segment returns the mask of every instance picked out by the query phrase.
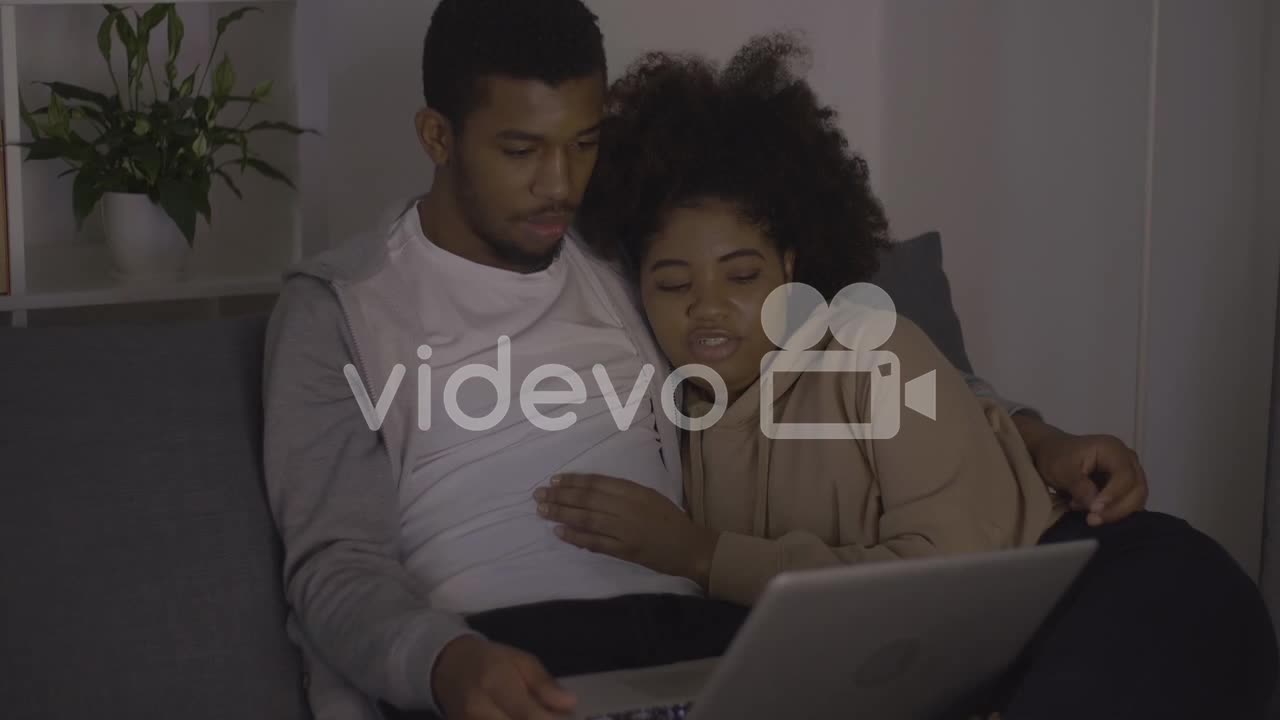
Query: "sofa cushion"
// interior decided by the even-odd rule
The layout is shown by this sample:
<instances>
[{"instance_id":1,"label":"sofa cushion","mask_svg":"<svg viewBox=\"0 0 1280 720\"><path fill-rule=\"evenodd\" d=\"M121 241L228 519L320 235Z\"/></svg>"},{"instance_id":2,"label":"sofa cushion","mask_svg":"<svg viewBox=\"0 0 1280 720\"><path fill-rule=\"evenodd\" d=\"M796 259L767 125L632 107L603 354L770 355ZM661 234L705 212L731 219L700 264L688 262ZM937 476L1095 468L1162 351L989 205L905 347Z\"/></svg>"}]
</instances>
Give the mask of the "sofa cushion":
<instances>
[{"instance_id":1,"label":"sofa cushion","mask_svg":"<svg viewBox=\"0 0 1280 720\"><path fill-rule=\"evenodd\" d=\"M961 325L953 304L949 281L943 267L941 236L936 232L930 232L895 244L882 257L880 270L873 281L888 293L894 302L898 313L906 317L918 325L957 369L972 374L972 367L966 352Z\"/></svg>"},{"instance_id":2,"label":"sofa cushion","mask_svg":"<svg viewBox=\"0 0 1280 720\"><path fill-rule=\"evenodd\" d=\"M287 719L307 716L298 658L286 634L278 542L265 498L260 459L261 420L260 381L264 317L161 327L91 327L0 331L0 572L5 588L0 595L0 716L11 718L129 718Z\"/></svg>"}]
</instances>

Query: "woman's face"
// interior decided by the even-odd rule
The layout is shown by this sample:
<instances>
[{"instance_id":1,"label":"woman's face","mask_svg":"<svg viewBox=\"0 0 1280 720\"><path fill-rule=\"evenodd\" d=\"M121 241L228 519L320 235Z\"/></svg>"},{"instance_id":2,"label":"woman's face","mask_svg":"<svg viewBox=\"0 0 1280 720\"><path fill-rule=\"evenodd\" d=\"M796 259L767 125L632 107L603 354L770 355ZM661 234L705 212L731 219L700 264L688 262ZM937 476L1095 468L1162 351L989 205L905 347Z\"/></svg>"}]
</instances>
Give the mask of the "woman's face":
<instances>
[{"instance_id":1,"label":"woman's face","mask_svg":"<svg viewBox=\"0 0 1280 720\"><path fill-rule=\"evenodd\" d=\"M763 355L775 349L762 330L761 309L769 293L792 278L793 255L781 256L772 241L731 204L712 200L672 211L651 242L641 265L641 293L645 312L662 349L675 368L691 364L707 365L725 381L731 403L757 380ZM708 389L702 381L694 379L704 390Z\"/></svg>"}]
</instances>

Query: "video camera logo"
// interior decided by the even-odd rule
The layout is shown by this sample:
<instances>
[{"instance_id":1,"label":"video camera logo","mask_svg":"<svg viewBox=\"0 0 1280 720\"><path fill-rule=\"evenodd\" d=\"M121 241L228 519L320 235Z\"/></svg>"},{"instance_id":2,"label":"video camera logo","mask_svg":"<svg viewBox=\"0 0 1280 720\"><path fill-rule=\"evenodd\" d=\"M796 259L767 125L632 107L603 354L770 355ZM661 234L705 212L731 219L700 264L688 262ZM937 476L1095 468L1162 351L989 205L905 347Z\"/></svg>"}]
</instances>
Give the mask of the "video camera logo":
<instances>
[{"instance_id":1,"label":"video camera logo","mask_svg":"<svg viewBox=\"0 0 1280 720\"><path fill-rule=\"evenodd\" d=\"M891 351L877 350L891 338L897 323L896 307L887 292L872 283L856 283L841 290L829 306L817 290L805 284L793 283L778 287L763 303L761 322L766 335L780 350L766 354L761 362L761 431L770 439L890 439L899 433L904 390L906 407L936 421L936 370L902 384L899 357ZM857 423L779 423L774 418L774 381L777 373L803 373L807 372L865 373L870 379L869 421ZM845 350L812 351L829 333Z\"/></svg>"}]
</instances>

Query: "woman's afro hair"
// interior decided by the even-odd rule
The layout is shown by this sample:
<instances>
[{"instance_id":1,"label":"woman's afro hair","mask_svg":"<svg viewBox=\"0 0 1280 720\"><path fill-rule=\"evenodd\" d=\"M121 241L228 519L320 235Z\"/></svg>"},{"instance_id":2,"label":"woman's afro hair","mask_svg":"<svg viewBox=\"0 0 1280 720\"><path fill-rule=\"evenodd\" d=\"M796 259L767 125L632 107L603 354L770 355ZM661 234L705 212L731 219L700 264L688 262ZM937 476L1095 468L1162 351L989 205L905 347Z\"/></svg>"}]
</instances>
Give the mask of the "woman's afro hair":
<instances>
[{"instance_id":1,"label":"woman's afro hair","mask_svg":"<svg viewBox=\"0 0 1280 720\"><path fill-rule=\"evenodd\" d=\"M670 210L714 199L734 204L782 250L795 250L795 281L813 286L829 300L847 284L870 280L878 269L880 253L889 247L888 224L883 208L871 191L867 163L850 149L833 109L820 103L809 85L797 76L792 66L808 62L808 51L791 35L777 34L752 38L722 70L700 57L657 52L642 56L610 89L597 165L579 213L580 230L596 249L636 273L649 243Z\"/></svg>"}]
</instances>

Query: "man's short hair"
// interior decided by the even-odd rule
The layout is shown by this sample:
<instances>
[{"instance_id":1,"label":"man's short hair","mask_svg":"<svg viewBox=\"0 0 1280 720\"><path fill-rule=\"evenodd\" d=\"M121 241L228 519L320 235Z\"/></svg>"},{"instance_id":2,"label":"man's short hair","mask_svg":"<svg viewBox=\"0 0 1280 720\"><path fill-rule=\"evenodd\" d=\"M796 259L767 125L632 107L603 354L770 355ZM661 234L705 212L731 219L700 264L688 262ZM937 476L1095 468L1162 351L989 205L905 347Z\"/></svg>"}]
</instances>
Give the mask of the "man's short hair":
<instances>
[{"instance_id":1,"label":"man's short hair","mask_svg":"<svg viewBox=\"0 0 1280 720\"><path fill-rule=\"evenodd\" d=\"M503 75L521 79L538 80L552 86L599 71L604 82L607 78L607 66L603 41L597 18L580 0L442 0L433 15L425 38L423 56L423 89L426 105L444 115L460 132L463 119L477 104L480 78L492 75Z\"/></svg>"}]
</instances>

